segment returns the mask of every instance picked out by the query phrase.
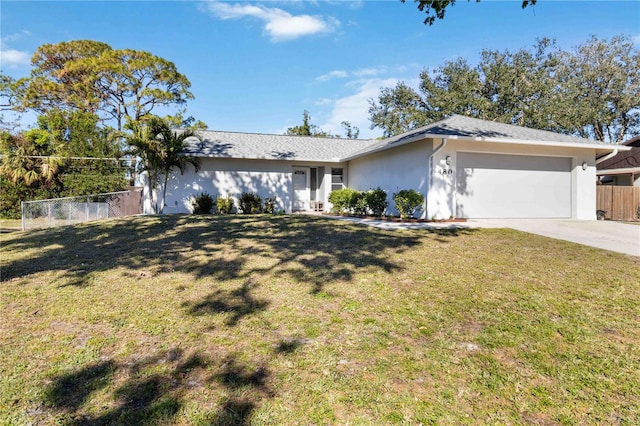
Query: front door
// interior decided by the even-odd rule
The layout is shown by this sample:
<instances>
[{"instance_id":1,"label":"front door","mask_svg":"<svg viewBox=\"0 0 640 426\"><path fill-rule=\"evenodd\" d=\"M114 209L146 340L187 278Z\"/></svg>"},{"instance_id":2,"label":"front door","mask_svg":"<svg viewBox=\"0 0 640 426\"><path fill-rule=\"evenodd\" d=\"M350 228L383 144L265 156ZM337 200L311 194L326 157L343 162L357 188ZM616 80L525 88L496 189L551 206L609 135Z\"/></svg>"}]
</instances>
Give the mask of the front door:
<instances>
[{"instance_id":1,"label":"front door","mask_svg":"<svg viewBox=\"0 0 640 426\"><path fill-rule=\"evenodd\" d=\"M309 168L299 167L293 167L293 181L294 203L293 210L298 211L302 210L305 211L310 209L310 177Z\"/></svg>"}]
</instances>

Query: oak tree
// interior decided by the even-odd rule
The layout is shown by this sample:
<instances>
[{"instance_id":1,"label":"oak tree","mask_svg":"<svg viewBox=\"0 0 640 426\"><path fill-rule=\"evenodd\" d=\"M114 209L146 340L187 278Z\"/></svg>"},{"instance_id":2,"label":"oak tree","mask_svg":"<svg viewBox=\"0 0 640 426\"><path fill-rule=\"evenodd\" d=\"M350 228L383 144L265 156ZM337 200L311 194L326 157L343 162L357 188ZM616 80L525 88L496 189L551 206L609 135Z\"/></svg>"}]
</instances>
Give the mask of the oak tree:
<instances>
[{"instance_id":1,"label":"oak tree","mask_svg":"<svg viewBox=\"0 0 640 426\"><path fill-rule=\"evenodd\" d=\"M426 25L433 25L436 19L444 19L446 10L451 7L456 3L456 0L414 0L414 3L418 3L418 10L427 14L424 23ZM523 0L520 5L523 9L528 6L532 6L536 4L537 0ZM407 0L400 0L404 3ZM477 4L481 0L476 0Z\"/></svg>"},{"instance_id":2,"label":"oak tree","mask_svg":"<svg viewBox=\"0 0 640 426\"><path fill-rule=\"evenodd\" d=\"M617 143L640 133L640 52L627 37L619 36L608 41L594 38L570 51L559 50L549 39L539 39L533 50L521 49L516 52L487 50L482 51L479 65L472 66L464 59L449 61L432 71L424 70L420 73L420 83L418 91L402 82L391 88L383 88L377 98L370 100L369 117L373 128L380 127L386 136L395 135L442 119L456 113L468 116Z\"/></svg>"}]
</instances>

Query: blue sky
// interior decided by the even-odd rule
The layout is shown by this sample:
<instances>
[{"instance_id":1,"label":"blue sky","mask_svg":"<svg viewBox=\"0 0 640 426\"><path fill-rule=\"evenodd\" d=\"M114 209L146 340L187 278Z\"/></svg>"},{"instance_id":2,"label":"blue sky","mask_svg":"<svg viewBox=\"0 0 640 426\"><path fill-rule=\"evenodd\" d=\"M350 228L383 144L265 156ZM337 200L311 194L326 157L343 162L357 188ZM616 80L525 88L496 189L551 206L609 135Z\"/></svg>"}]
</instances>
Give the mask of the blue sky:
<instances>
[{"instance_id":1,"label":"blue sky","mask_svg":"<svg viewBox=\"0 0 640 426\"><path fill-rule=\"evenodd\" d=\"M206 122L210 129L249 132L282 133L289 127L301 123L303 110L309 110L313 122L325 130L341 133L340 121L347 120L361 129L360 137L377 137L382 133L379 129L371 130L368 118L368 99L377 97L381 87L392 86L400 80L416 86L420 70L436 68L445 61L462 57L477 63L481 49L513 50L532 46L539 37L555 38L560 47L568 49L584 42L592 35L602 39L625 33L640 46L640 1L565 1L539 0L535 7L522 10L519 1L483 1L478 3L461 0L448 10L446 18L430 27L422 24L424 16L410 0L403 4L398 0L376 1L310 1L214 2L178 1L99 1L39 2L1 0L0 5L0 62L3 72L16 78L28 75L30 57L39 45L77 39L104 41L113 47L145 50L175 63L191 82L195 100L189 102L187 114Z\"/></svg>"}]
</instances>

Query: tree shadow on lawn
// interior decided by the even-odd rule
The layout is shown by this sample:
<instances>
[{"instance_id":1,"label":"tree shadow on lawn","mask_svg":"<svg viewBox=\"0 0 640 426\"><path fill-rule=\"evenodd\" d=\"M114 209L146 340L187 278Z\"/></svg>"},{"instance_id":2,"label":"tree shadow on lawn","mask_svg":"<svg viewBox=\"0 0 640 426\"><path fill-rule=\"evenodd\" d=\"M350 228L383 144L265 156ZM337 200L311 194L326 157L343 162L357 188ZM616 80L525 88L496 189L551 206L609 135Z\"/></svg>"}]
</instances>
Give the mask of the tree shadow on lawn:
<instances>
[{"instance_id":1,"label":"tree shadow on lawn","mask_svg":"<svg viewBox=\"0 0 640 426\"><path fill-rule=\"evenodd\" d=\"M171 360L176 361L175 355L164 353L139 363L133 367L118 364L112 360L105 361L63 374L55 378L49 387L45 390L44 403L58 414L64 425L72 425L139 424L143 422L166 421L174 417L182 405L180 398L186 385L187 372L208 366L208 362L198 358L188 359L175 366L173 371L169 373L139 374L143 368ZM85 406L95 395L97 391L107 391L112 399L116 401L115 406L109 406L96 414L88 414L85 410ZM126 375L127 379L123 383L115 384L115 375Z\"/></svg>"},{"instance_id":2,"label":"tree shadow on lawn","mask_svg":"<svg viewBox=\"0 0 640 426\"><path fill-rule=\"evenodd\" d=\"M248 278L254 274L289 273L296 281L310 284L312 293L321 291L323 284L330 280L351 280L356 269L369 266L390 272L400 268L388 251L401 252L420 245L420 234L380 230L361 225L354 225L330 219L299 215L293 216L192 216L168 215L159 217L139 217L30 232L10 239L3 244L2 281L45 271L58 271L63 273L59 279L62 285L84 286L90 284L93 273L124 267L130 276L143 275L147 270L154 273L181 272L192 274L195 279L209 279L220 281ZM434 230L438 237L446 239L460 235L469 230ZM257 258L274 260L271 266L261 266L266 262L251 262ZM19 255L24 251L31 251L30 257Z\"/></svg>"},{"instance_id":3,"label":"tree shadow on lawn","mask_svg":"<svg viewBox=\"0 0 640 426\"><path fill-rule=\"evenodd\" d=\"M193 388L206 386L222 397L218 399L217 408L209 412L198 411L209 425L242 425L249 424L254 411L265 400L277 396L269 385L271 374L266 361L256 367L250 367L238 361L234 355L229 355L217 360L197 354L186 357L181 349L171 349L136 361L119 364L112 360L87 365L79 369L62 374L54 378L44 393L44 404L57 418L59 423L69 426L92 425L120 425L165 423L177 420L186 399ZM96 405L92 398L98 398L97 391L105 393L116 404L105 404L96 411L87 404ZM203 405L209 405L211 400L201 400ZM159 366L165 368L159 372Z\"/></svg>"},{"instance_id":4,"label":"tree shadow on lawn","mask_svg":"<svg viewBox=\"0 0 640 426\"><path fill-rule=\"evenodd\" d=\"M206 296L203 300L196 302L184 302L182 307L186 307L189 313L196 316L224 313L231 314L225 323L230 326L235 326L243 317L265 309L269 303L268 301L255 299L250 292L253 287L251 280L247 280L240 288L232 291L222 290L218 289L212 293Z\"/></svg>"}]
</instances>

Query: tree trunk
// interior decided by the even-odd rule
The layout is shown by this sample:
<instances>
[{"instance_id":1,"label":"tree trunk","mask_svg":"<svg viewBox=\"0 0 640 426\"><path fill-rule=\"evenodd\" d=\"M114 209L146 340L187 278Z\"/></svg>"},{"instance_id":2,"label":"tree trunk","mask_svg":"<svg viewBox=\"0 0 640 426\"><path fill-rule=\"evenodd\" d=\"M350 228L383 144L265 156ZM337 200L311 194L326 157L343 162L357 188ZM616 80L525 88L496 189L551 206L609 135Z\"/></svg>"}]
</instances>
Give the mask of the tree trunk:
<instances>
[{"instance_id":1,"label":"tree trunk","mask_svg":"<svg viewBox=\"0 0 640 426\"><path fill-rule=\"evenodd\" d=\"M161 204L159 204L159 214L163 214L164 210L165 203L166 197L166 192L168 181L169 174L168 171L165 171L164 176L163 182L162 195Z\"/></svg>"}]
</instances>

